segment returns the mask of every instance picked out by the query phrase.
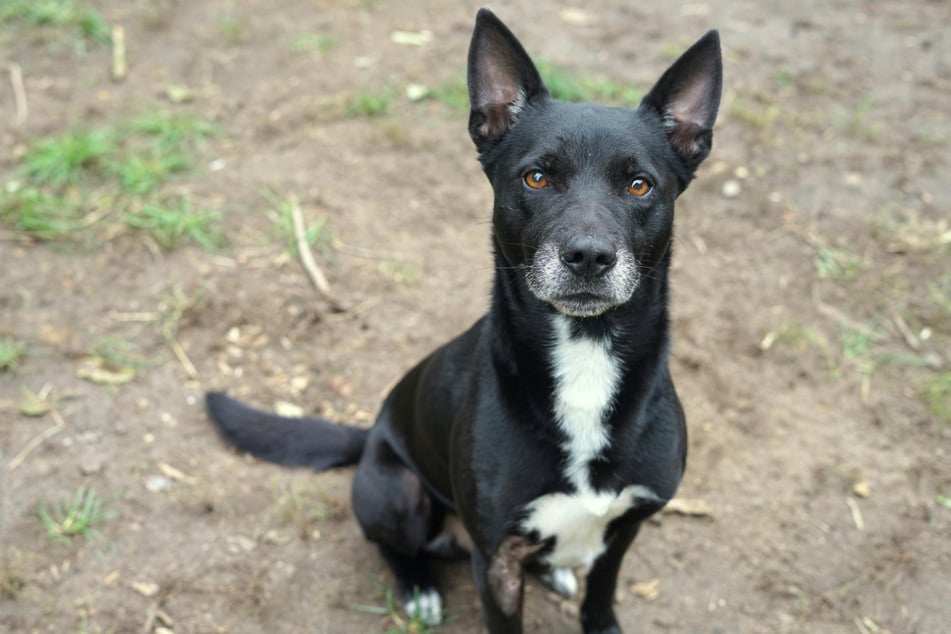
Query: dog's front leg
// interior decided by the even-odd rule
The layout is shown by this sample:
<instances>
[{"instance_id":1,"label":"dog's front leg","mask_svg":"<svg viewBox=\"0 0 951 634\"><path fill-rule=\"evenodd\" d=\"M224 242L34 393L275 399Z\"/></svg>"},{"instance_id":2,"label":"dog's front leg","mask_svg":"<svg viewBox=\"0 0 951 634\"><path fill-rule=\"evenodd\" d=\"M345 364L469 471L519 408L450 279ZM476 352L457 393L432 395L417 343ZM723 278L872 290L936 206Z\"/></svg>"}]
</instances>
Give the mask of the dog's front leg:
<instances>
[{"instance_id":1,"label":"dog's front leg","mask_svg":"<svg viewBox=\"0 0 951 634\"><path fill-rule=\"evenodd\" d=\"M533 544L527 538L519 536L508 536L493 555L487 556L479 549L475 549L472 554L473 573L480 597L484 621L490 634L520 634L522 630L522 611L525 573L522 561L525 557L539 549L540 545Z\"/></svg>"},{"instance_id":2,"label":"dog's front leg","mask_svg":"<svg viewBox=\"0 0 951 634\"><path fill-rule=\"evenodd\" d=\"M618 575L624 555L637 534L640 526L640 520L623 523L614 530L607 548L595 561L587 576L587 587L585 597L581 606L581 620L585 634L620 634L621 630L617 622L613 607Z\"/></svg>"}]
</instances>

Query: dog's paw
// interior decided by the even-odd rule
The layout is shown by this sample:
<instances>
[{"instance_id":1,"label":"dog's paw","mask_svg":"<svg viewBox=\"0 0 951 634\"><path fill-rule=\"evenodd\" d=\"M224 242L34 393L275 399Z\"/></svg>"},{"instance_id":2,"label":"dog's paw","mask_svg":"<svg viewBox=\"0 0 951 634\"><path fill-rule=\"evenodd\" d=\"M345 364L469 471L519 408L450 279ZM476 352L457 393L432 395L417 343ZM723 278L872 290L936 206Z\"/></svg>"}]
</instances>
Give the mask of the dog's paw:
<instances>
[{"instance_id":1,"label":"dog's paw","mask_svg":"<svg viewBox=\"0 0 951 634\"><path fill-rule=\"evenodd\" d=\"M548 587L558 594L564 597L569 598L573 597L578 591L578 581L573 571L569 568L554 568L549 571L544 573L540 577L541 581Z\"/></svg>"},{"instance_id":2,"label":"dog's paw","mask_svg":"<svg viewBox=\"0 0 951 634\"><path fill-rule=\"evenodd\" d=\"M442 620L442 600L440 594L433 588L420 591L412 598L404 603L404 609L409 616L423 622L426 626L432 626L439 625Z\"/></svg>"}]
</instances>

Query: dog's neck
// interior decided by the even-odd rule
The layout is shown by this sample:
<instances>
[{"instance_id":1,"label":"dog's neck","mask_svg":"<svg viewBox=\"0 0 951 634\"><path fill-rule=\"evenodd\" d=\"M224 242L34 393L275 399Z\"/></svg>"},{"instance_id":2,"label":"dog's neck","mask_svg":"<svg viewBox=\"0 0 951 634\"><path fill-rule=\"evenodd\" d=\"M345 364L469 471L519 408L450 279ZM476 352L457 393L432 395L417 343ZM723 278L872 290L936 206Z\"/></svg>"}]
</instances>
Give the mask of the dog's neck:
<instances>
[{"instance_id":1,"label":"dog's neck","mask_svg":"<svg viewBox=\"0 0 951 634\"><path fill-rule=\"evenodd\" d=\"M509 266L498 252L491 314L497 334L492 344L493 360L501 380L527 409L523 419L536 421L536 436L549 438L560 446L565 456L564 478L580 493L613 488L610 472L596 476L590 466L609 448L614 425L621 420L647 425L638 412L644 410L656 385L657 377L665 374L666 355L668 346L667 277L670 253L646 275L629 302L597 317L579 318L562 315L533 295L524 280L524 273Z\"/></svg>"},{"instance_id":2,"label":"dog's neck","mask_svg":"<svg viewBox=\"0 0 951 634\"><path fill-rule=\"evenodd\" d=\"M630 301L595 317L577 318L560 315L549 305L537 299L526 286L523 272L510 267L496 247L496 270L492 296L491 316L499 333L493 344L493 359L497 366L525 389L528 397L550 401L555 385L552 361L552 350L559 337L594 342L608 350L619 367L618 385L627 392L639 391L640 377L650 376L665 360L668 343L667 282L670 254L666 253L660 262L641 278L641 282Z\"/></svg>"}]
</instances>

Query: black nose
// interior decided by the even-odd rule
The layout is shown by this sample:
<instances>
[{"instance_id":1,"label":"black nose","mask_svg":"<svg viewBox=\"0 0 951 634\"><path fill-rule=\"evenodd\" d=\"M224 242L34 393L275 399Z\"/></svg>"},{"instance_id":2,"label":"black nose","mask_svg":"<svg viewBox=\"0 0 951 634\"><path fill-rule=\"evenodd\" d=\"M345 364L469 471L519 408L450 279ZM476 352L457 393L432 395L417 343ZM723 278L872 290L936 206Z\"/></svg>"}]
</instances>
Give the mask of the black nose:
<instances>
[{"instance_id":1,"label":"black nose","mask_svg":"<svg viewBox=\"0 0 951 634\"><path fill-rule=\"evenodd\" d=\"M589 279L603 275L613 267L617 260L617 252L615 246L606 239L589 235L580 234L571 237L562 245L560 256L562 263L576 275Z\"/></svg>"}]
</instances>

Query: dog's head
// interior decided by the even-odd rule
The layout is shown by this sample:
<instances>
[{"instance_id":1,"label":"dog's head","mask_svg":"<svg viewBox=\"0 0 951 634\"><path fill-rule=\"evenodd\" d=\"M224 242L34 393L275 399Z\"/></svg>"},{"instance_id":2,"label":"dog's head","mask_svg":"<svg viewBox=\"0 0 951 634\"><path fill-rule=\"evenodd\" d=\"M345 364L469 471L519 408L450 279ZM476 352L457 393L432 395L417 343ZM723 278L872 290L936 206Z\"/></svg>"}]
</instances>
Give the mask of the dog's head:
<instances>
[{"instance_id":1,"label":"dog's head","mask_svg":"<svg viewBox=\"0 0 951 634\"><path fill-rule=\"evenodd\" d=\"M509 266L521 271L533 295L565 315L583 317L596 316L626 303L667 252L672 231L674 200L686 188L696 169L712 148L712 129L720 100L722 69L718 34L713 30L700 39L664 73L636 110L561 102L551 98L537 70L520 43L495 15L484 9L479 12L469 52L468 83L471 108L469 130L495 194L493 226L497 248Z\"/></svg>"}]
</instances>

